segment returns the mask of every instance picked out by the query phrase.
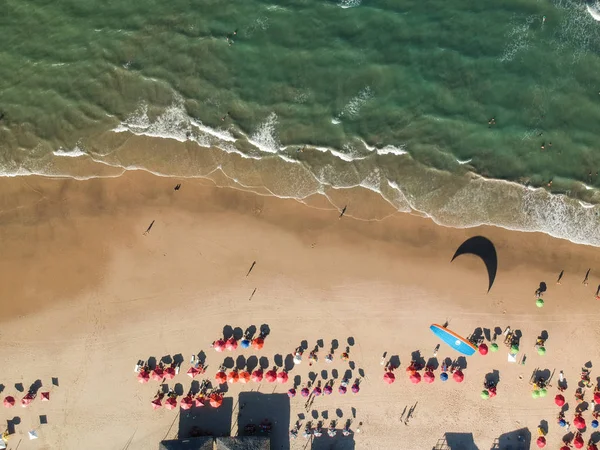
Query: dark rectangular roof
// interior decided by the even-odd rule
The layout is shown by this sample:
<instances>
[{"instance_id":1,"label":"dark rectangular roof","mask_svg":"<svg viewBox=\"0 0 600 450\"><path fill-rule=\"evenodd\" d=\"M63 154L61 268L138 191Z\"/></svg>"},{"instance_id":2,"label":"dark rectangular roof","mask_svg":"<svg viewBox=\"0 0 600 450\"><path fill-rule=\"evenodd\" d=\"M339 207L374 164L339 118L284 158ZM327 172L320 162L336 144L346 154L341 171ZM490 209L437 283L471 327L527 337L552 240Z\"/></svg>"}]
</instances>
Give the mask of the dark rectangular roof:
<instances>
[{"instance_id":1,"label":"dark rectangular roof","mask_svg":"<svg viewBox=\"0 0 600 450\"><path fill-rule=\"evenodd\" d=\"M216 438L216 450L270 450L270 438L262 436L242 436L238 437L232 437Z\"/></svg>"},{"instance_id":2,"label":"dark rectangular roof","mask_svg":"<svg viewBox=\"0 0 600 450\"><path fill-rule=\"evenodd\" d=\"M159 450L213 450L214 446L212 437L198 437L194 438L189 438L177 440L173 440L163 441L159 444Z\"/></svg>"}]
</instances>

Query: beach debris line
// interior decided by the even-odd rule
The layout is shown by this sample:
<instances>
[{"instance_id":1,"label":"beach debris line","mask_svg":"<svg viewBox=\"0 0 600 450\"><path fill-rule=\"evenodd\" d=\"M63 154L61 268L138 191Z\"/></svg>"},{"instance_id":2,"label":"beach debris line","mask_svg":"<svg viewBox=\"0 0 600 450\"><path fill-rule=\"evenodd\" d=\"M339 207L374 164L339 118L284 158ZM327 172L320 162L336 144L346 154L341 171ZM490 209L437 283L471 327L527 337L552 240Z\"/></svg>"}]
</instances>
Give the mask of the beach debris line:
<instances>
[{"instance_id":1,"label":"beach debris line","mask_svg":"<svg viewBox=\"0 0 600 450\"><path fill-rule=\"evenodd\" d=\"M496 276L498 264L497 255L494 244L488 239L482 236L475 236L468 239L459 246L451 260L452 263L458 256L465 254L472 254L479 257L485 264L488 274L488 279L489 283L488 288L488 292L490 291Z\"/></svg>"}]
</instances>

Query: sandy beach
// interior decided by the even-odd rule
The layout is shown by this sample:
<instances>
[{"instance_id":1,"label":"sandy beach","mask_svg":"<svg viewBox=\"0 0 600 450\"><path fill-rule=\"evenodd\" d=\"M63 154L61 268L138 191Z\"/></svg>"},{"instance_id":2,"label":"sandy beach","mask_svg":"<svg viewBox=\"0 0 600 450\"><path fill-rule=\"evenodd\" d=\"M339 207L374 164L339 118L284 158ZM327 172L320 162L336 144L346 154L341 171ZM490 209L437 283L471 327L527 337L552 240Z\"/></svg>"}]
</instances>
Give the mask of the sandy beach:
<instances>
[{"instance_id":1,"label":"sandy beach","mask_svg":"<svg viewBox=\"0 0 600 450\"><path fill-rule=\"evenodd\" d=\"M3 356L2 394L23 397L15 385L22 384L25 391L38 379L51 396L49 403L36 400L27 408L2 409L3 421L10 421L14 430L8 449L155 449L161 440L178 437L178 411L151 410L150 403L160 383L138 384L133 368L138 360L183 354L182 371L169 385L180 383L186 393L192 381L186 374L191 355L204 351L210 379L226 357L266 357L270 368L306 340L310 350L322 339L319 362L310 367L306 360L291 370L287 385L255 384L227 386L234 418L240 414L239 392L285 393L298 375L302 387L313 373L323 384L338 374L335 386L349 369L352 379L361 377L360 393L317 397L308 410L302 397L291 398L289 414L273 425L274 433L288 432L301 414L308 420L351 422L357 449L432 449L448 433L471 433L475 445L463 448L490 449L503 434L528 428L533 447L540 421L548 421L548 448L558 448L566 431L555 423L559 409L554 403L558 373L562 369L569 384L564 394L571 406L565 416L572 421L575 404L574 394L582 365L591 360L594 384L600 362L598 301L594 298L600 279L598 250L534 233L519 233L491 227L453 229L436 226L431 220L392 211L387 204L365 197L338 220L339 212L322 198L307 199L307 204L218 187L207 181L160 178L136 171L117 178L85 181L23 177L0 179L0 219L2 307L0 349ZM491 330L508 327L522 331L521 353L527 356L525 365L507 363L507 350L500 341L500 352L468 357L464 383L411 384L405 372L415 350L428 360L439 341L428 328L430 324L449 322L448 327L466 336L479 327ZM224 327L241 328L268 326L270 333L262 350L242 349L221 354L211 350L211 343L222 336ZM490 293L484 264L468 254L450 262L456 248L467 238L480 235L491 239L498 254L498 274ZM534 369L556 371L548 397L533 400L529 379ZM400 358L396 383L385 385L380 363L383 354ZM487 401L480 398L484 377L495 370L499 372L498 396ZM538 356L533 347L538 334L547 331L546 356ZM541 282L547 283L544 308L536 308L534 292ZM326 364L323 359L334 339L340 343L333 363ZM437 360L461 356L443 343ZM302 436L278 448L307 449ZM349 192L331 192L341 205ZM351 364L338 356L348 345ZM28 441L27 432L36 429L40 439ZM237 434L237 420L232 420L231 435ZM583 415L590 423L592 404ZM581 283L590 267L589 285ZM562 269L564 273L561 285L555 283ZM415 405L409 421L405 412ZM142 234L154 220L150 233ZM39 425L42 414L48 423ZM381 220L363 220L367 215Z\"/></svg>"}]
</instances>

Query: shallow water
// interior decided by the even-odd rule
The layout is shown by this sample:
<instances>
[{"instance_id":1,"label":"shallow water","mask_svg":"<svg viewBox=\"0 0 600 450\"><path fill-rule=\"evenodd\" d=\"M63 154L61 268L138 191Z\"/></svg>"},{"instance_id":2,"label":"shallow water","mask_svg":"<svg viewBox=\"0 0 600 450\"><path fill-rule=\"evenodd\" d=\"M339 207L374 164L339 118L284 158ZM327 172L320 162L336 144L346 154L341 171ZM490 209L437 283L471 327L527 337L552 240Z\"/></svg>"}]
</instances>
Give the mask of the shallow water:
<instances>
[{"instance_id":1,"label":"shallow water","mask_svg":"<svg viewBox=\"0 0 600 450\"><path fill-rule=\"evenodd\" d=\"M1 163L5 175L43 174L82 177L119 175L121 169L141 168L172 176L210 176L219 170L241 185L276 195L301 198L331 189L360 186L377 192L401 211L417 210L448 226L470 226L486 223L522 230L542 231L578 242L600 245L598 213L600 154L595 148L600 104L600 26L587 5L571 1L489 3L466 0L419 2L341 0L337 3L307 0L277 2L156 1L124 2L89 0L26 1L6 0L0 28L0 110L5 113L0 131ZM136 150L123 144L132 133L155 137L155 143ZM175 139L187 144L169 148L163 139ZM547 194L549 180L553 190L569 196Z\"/></svg>"}]
</instances>

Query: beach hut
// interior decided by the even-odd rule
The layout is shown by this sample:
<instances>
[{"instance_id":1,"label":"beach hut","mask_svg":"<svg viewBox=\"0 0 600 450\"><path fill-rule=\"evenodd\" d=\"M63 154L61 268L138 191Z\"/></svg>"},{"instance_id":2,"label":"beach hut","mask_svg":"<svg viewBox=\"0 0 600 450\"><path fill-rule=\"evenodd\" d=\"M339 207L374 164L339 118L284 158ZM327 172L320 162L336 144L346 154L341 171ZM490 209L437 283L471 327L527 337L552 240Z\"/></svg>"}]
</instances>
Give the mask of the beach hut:
<instances>
[{"instance_id":1,"label":"beach hut","mask_svg":"<svg viewBox=\"0 0 600 450\"><path fill-rule=\"evenodd\" d=\"M190 410L193 405L193 399L191 395L188 395L182 399L180 403L180 405L181 409L186 410Z\"/></svg>"},{"instance_id":2,"label":"beach hut","mask_svg":"<svg viewBox=\"0 0 600 450\"><path fill-rule=\"evenodd\" d=\"M266 372L265 377L264 377L267 382L272 383L276 381L277 379L277 372L274 370L270 370Z\"/></svg>"},{"instance_id":3,"label":"beach hut","mask_svg":"<svg viewBox=\"0 0 600 450\"><path fill-rule=\"evenodd\" d=\"M263 379L263 371L260 369L258 369L253 372L251 377L253 381L258 383L262 381Z\"/></svg>"},{"instance_id":4,"label":"beach hut","mask_svg":"<svg viewBox=\"0 0 600 450\"><path fill-rule=\"evenodd\" d=\"M390 384L394 383L395 379L395 375L391 372L386 372L383 377L384 382L388 383L386 384Z\"/></svg>"},{"instance_id":5,"label":"beach hut","mask_svg":"<svg viewBox=\"0 0 600 450\"><path fill-rule=\"evenodd\" d=\"M5 396L4 403L3 401L5 407L8 408L13 407L15 404L15 398L11 396L7 396L6 398Z\"/></svg>"},{"instance_id":6,"label":"beach hut","mask_svg":"<svg viewBox=\"0 0 600 450\"><path fill-rule=\"evenodd\" d=\"M215 381L219 384L225 384L227 381L227 376L225 372L221 371L220 371L216 373L215 377Z\"/></svg>"}]
</instances>

